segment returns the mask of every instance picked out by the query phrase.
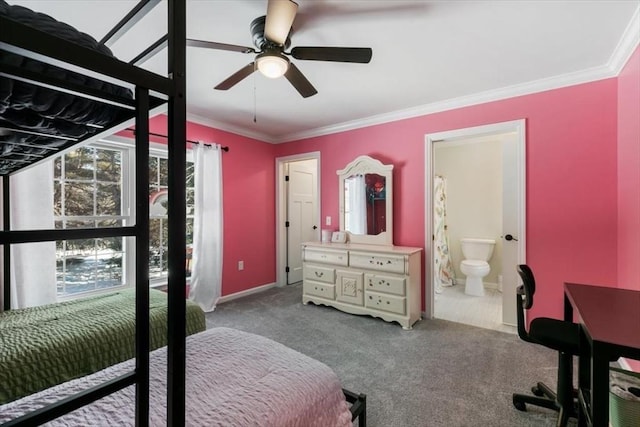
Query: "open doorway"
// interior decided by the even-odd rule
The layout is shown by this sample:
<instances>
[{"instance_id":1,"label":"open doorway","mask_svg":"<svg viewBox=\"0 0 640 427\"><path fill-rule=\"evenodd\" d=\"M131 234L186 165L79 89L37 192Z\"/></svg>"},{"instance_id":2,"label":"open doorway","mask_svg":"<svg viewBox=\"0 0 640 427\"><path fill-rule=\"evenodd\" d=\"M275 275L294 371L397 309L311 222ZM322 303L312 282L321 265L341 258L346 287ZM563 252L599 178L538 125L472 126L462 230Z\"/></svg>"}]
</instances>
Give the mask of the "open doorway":
<instances>
[{"instance_id":1,"label":"open doorway","mask_svg":"<svg viewBox=\"0 0 640 427\"><path fill-rule=\"evenodd\" d=\"M291 156L276 158L276 211L277 225L276 243L277 285L282 286L298 283L302 280L301 242L319 240L320 234L320 152L313 152Z\"/></svg>"},{"instance_id":2,"label":"open doorway","mask_svg":"<svg viewBox=\"0 0 640 427\"><path fill-rule=\"evenodd\" d=\"M525 262L525 121L520 120L427 135L425 151L425 191L426 197L425 218L426 242L432 242L426 246L425 308L429 316L513 333L516 322L515 291L519 280L516 273L516 265Z\"/></svg>"}]
</instances>

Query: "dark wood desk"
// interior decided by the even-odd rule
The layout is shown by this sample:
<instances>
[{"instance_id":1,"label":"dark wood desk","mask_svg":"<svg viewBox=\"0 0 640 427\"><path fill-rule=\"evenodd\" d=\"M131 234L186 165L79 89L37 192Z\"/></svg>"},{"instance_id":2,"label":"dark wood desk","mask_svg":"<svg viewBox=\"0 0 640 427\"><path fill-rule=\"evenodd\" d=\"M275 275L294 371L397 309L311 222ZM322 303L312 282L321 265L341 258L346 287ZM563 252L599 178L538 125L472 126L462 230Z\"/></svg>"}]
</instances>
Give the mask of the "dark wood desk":
<instances>
[{"instance_id":1,"label":"dark wood desk","mask_svg":"<svg viewBox=\"0 0 640 427\"><path fill-rule=\"evenodd\" d=\"M590 412L586 418L595 427L608 426L609 418L608 398L609 390L609 362L620 357L627 357L640 360L640 291L636 291L581 284L565 283L564 319L572 322L574 311L577 320L581 326L579 384L579 388L588 406L585 412Z\"/></svg>"}]
</instances>

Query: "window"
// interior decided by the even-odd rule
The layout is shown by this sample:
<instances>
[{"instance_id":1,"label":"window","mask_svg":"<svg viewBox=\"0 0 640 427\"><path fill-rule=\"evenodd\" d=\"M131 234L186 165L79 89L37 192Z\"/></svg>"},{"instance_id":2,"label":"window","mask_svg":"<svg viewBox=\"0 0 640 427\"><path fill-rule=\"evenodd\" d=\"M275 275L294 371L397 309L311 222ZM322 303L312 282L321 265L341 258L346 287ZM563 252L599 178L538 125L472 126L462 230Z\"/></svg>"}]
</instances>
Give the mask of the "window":
<instances>
[{"instance_id":1,"label":"window","mask_svg":"<svg viewBox=\"0 0 640 427\"><path fill-rule=\"evenodd\" d=\"M93 147L82 147L59 157L54 160L54 207L55 227L61 229L103 227L115 227L130 223L131 219L122 215L123 209L122 187L124 150ZM57 294L61 296L124 285L123 256L125 245L124 238L119 238L99 239L69 240L56 242Z\"/></svg>"},{"instance_id":2,"label":"window","mask_svg":"<svg viewBox=\"0 0 640 427\"><path fill-rule=\"evenodd\" d=\"M134 165L134 149L130 145L102 143L76 149L54 159L54 211L56 228L118 227L134 224L134 171L130 165ZM57 292L59 297L68 297L81 293L114 288L133 283L135 271L127 266L135 266L133 238L116 237L104 239L65 240L56 242ZM167 276L167 204L168 164L165 150L153 148L150 154L150 185L149 189L150 211L150 280L152 285L165 283ZM189 161L187 175L187 254L190 259L193 222L193 163ZM189 276L189 262L186 270Z\"/></svg>"},{"instance_id":3,"label":"window","mask_svg":"<svg viewBox=\"0 0 640 427\"><path fill-rule=\"evenodd\" d=\"M165 152L160 154L154 150L150 156L149 172L150 198L150 257L149 272L152 283L165 282L168 274L167 261L168 242L167 237L167 212L168 196L167 192L168 176L168 165ZM194 189L193 172L193 162L187 160L187 182L186 186L187 204L186 238L187 246L187 276L190 276L190 267L191 251L193 240Z\"/></svg>"}]
</instances>

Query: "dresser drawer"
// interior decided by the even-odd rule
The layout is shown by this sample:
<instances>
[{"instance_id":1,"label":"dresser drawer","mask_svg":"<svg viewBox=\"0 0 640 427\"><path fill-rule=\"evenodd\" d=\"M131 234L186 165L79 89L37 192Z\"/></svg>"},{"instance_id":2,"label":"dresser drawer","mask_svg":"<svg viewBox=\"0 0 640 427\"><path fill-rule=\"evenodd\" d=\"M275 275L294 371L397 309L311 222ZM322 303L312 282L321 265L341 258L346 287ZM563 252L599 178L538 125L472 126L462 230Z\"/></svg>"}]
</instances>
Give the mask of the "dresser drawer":
<instances>
[{"instance_id":1,"label":"dresser drawer","mask_svg":"<svg viewBox=\"0 0 640 427\"><path fill-rule=\"evenodd\" d=\"M333 284L335 283L335 269L328 267L319 266L315 265L311 265L305 264L303 269L304 279L307 279Z\"/></svg>"},{"instance_id":2,"label":"dresser drawer","mask_svg":"<svg viewBox=\"0 0 640 427\"><path fill-rule=\"evenodd\" d=\"M348 266L348 255L347 251L327 250L321 250L314 248L304 248L304 261L308 261L332 264L343 266Z\"/></svg>"},{"instance_id":3,"label":"dresser drawer","mask_svg":"<svg viewBox=\"0 0 640 427\"><path fill-rule=\"evenodd\" d=\"M307 280L303 280L303 292L304 294L316 296L332 300L335 300L335 285L331 284L326 284Z\"/></svg>"},{"instance_id":4,"label":"dresser drawer","mask_svg":"<svg viewBox=\"0 0 640 427\"><path fill-rule=\"evenodd\" d=\"M350 251L349 263L352 267L400 273L405 273L405 260L404 256L384 254L372 254L370 253Z\"/></svg>"},{"instance_id":5,"label":"dresser drawer","mask_svg":"<svg viewBox=\"0 0 640 427\"><path fill-rule=\"evenodd\" d=\"M406 296L405 285L406 281L405 277L399 277L371 274L365 274L365 285L367 290L372 291L388 293L402 296Z\"/></svg>"},{"instance_id":6,"label":"dresser drawer","mask_svg":"<svg viewBox=\"0 0 640 427\"><path fill-rule=\"evenodd\" d=\"M374 309L402 315L405 315L406 298L381 294L371 292L367 292L365 296L365 306Z\"/></svg>"}]
</instances>

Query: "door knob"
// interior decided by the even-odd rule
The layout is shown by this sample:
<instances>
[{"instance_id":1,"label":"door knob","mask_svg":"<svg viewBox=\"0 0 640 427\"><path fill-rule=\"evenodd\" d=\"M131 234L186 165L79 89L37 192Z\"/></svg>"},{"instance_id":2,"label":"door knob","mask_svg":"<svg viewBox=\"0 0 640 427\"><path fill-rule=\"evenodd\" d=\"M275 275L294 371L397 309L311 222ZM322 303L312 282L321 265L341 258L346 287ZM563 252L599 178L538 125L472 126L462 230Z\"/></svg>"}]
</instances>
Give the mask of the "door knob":
<instances>
[{"instance_id":1,"label":"door knob","mask_svg":"<svg viewBox=\"0 0 640 427\"><path fill-rule=\"evenodd\" d=\"M313 227L314 231L315 230L318 228L315 224Z\"/></svg>"},{"instance_id":2,"label":"door knob","mask_svg":"<svg viewBox=\"0 0 640 427\"><path fill-rule=\"evenodd\" d=\"M518 239L514 237L510 234L506 234L504 237L505 240L509 241L513 240L514 241L518 241Z\"/></svg>"}]
</instances>

